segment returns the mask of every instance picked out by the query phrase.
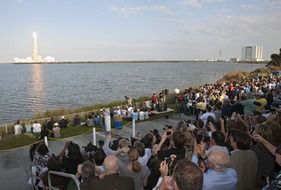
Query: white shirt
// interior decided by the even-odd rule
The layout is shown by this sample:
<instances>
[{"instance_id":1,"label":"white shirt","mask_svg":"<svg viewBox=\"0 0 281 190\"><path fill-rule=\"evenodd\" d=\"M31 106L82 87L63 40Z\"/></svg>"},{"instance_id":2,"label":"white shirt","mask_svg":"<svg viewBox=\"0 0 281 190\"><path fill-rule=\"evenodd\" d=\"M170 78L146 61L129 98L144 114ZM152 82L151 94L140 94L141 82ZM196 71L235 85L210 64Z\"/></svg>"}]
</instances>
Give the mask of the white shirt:
<instances>
[{"instance_id":1,"label":"white shirt","mask_svg":"<svg viewBox=\"0 0 281 190\"><path fill-rule=\"evenodd\" d=\"M214 113L212 112L207 112L203 114L200 116L200 119L202 119L204 123L204 125L206 125L208 117L210 116L213 117L214 121L216 121L216 117Z\"/></svg>"},{"instance_id":2,"label":"white shirt","mask_svg":"<svg viewBox=\"0 0 281 190\"><path fill-rule=\"evenodd\" d=\"M121 109L117 109L116 112L117 115L121 115Z\"/></svg>"},{"instance_id":3,"label":"white shirt","mask_svg":"<svg viewBox=\"0 0 281 190\"><path fill-rule=\"evenodd\" d=\"M41 124L39 123L35 123L32 125L33 129L33 133L41 133Z\"/></svg>"},{"instance_id":4,"label":"white shirt","mask_svg":"<svg viewBox=\"0 0 281 190\"><path fill-rule=\"evenodd\" d=\"M23 127L21 126L23 125L17 124L14 126L15 134L15 135L19 135L22 134Z\"/></svg>"},{"instance_id":5,"label":"white shirt","mask_svg":"<svg viewBox=\"0 0 281 190\"><path fill-rule=\"evenodd\" d=\"M55 138L59 138L60 136L60 127L56 126L53 128L54 136Z\"/></svg>"},{"instance_id":6,"label":"white shirt","mask_svg":"<svg viewBox=\"0 0 281 190\"><path fill-rule=\"evenodd\" d=\"M139 157L138 160L140 162L141 166L146 166L148 161L150 158L152 154L152 150L149 148L145 148L145 155L143 157Z\"/></svg>"}]
</instances>

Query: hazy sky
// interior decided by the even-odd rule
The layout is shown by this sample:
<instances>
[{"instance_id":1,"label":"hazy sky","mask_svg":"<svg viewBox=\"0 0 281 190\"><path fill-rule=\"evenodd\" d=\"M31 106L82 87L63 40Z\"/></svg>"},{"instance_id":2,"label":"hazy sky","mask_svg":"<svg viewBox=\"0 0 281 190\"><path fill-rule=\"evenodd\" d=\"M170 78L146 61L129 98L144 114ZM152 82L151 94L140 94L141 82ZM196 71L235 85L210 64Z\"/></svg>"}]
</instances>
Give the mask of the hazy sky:
<instances>
[{"instance_id":1,"label":"hazy sky","mask_svg":"<svg viewBox=\"0 0 281 190\"><path fill-rule=\"evenodd\" d=\"M32 31L38 32L39 52L44 57L48 55L55 57L58 61L97 60L168 60L213 59L217 59L219 55L219 49L222 49L222 58L241 57L241 47L249 45L262 45L264 49L264 57L268 58L272 52L278 52L281 45L281 0L0 0L0 21L1 25L0 36L0 62L12 62L15 57L24 57L31 56L32 46Z\"/></svg>"}]
</instances>

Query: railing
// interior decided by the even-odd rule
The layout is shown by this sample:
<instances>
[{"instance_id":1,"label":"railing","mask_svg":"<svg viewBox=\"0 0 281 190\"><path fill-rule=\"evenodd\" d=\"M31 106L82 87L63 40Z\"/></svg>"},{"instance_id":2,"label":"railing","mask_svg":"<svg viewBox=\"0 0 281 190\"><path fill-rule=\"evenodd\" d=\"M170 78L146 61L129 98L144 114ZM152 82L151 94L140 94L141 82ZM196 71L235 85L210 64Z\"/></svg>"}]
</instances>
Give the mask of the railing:
<instances>
[{"instance_id":1,"label":"railing","mask_svg":"<svg viewBox=\"0 0 281 190\"><path fill-rule=\"evenodd\" d=\"M36 180L42 180L39 178L40 177L36 175L36 166L34 164L30 164L30 168L29 166L30 172L30 178L31 182L30 180L32 186L35 188L36 184L35 183Z\"/></svg>"},{"instance_id":2,"label":"railing","mask_svg":"<svg viewBox=\"0 0 281 190\"><path fill-rule=\"evenodd\" d=\"M54 175L63 177L68 178L74 181L76 186L77 190L80 190L80 183L76 176L75 175L61 172L53 171L49 171L48 174L48 182L49 190L60 190L60 189L54 186L52 186L51 179L51 175Z\"/></svg>"},{"instance_id":3,"label":"railing","mask_svg":"<svg viewBox=\"0 0 281 190\"><path fill-rule=\"evenodd\" d=\"M80 183L76 176L71 174L61 172L53 171L49 171L48 174L48 182L49 190L60 190L60 189L52 185L51 176L51 175L60 176L66 178L68 178L74 181L76 186L77 190L80 190ZM32 185L35 190L36 188L36 183L37 179L39 181L41 180L39 176L36 174L39 174L39 170L38 172L37 169L36 165L32 164L31 163L29 168L30 172L30 185Z\"/></svg>"}]
</instances>

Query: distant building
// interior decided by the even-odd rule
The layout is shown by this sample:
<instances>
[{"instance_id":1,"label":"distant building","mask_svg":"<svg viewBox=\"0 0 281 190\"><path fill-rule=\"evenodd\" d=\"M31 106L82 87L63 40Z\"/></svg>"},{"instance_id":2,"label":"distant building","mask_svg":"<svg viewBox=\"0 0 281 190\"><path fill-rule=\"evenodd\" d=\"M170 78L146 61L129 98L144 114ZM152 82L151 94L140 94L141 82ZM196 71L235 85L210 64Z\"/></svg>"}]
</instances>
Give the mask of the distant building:
<instances>
[{"instance_id":1,"label":"distant building","mask_svg":"<svg viewBox=\"0 0 281 190\"><path fill-rule=\"evenodd\" d=\"M230 61L235 63L239 62L239 58L230 58Z\"/></svg>"},{"instance_id":2,"label":"distant building","mask_svg":"<svg viewBox=\"0 0 281 190\"><path fill-rule=\"evenodd\" d=\"M245 46L247 47L242 47L241 61L256 62L263 61L263 47L261 46Z\"/></svg>"}]
</instances>

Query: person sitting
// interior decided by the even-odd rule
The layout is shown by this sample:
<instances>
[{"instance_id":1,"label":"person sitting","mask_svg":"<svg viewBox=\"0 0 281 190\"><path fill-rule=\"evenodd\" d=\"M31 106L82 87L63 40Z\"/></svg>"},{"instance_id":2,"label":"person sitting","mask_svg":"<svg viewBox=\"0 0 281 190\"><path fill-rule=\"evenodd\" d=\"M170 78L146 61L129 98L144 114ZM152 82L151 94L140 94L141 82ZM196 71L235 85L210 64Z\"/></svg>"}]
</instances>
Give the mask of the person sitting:
<instances>
[{"instance_id":1,"label":"person sitting","mask_svg":"<svg viewBox=\"0 0 281 190\"><path fill-rule=\"evenodd\" d=\"M34 157L33 161L34 165L39 166L42 168L46 167L49 159L52 157L51 153L50 153L48 148L45 144L44 142L41 142L36 149L34 155Z\"/></svg>"},{"instance_id":2,"label":"person sitting","mask_svg":"<svg viewBox=\"0 0 281 190\"><path fill-rule=\"evenodd\" d=\"M93 164L93 163L89 161L84 161L86 162L82 163L81 172L81 178L82 176L80 187L82 189L87 189L87 188L92 181L98 178L95 177L95 164Z\"/></svg>"},{"instance_id":3,"label":"person sitting","mask_svg":"<svg viewBox=\"0 0 281 190\"><path fill-rule=\"evenodd\" d=\"M32 132L31 128L32 130L32 126L30 122L28 121L30 120L28 120L25 125L25 132L28 133Z\"/></svg>"},{"instance_id":4,"label":"person sitting","mask_svg":"<svg viewBox=\"0 0 281 190\"><path fill-rule=\"evenodd\" d=\"M44 189L48 189L49 187L48 179L48 175L49 171L56 171L61 172L61 166L58 160L57 159L52 157L52 158L49 159L47 163L47 170L41 173L40 175L40 179L41 179L43 183ZM63 176L53 175L51 173L50 177L51 183L53 187L56 187L60 189L66 189L68 181L67 178L61 177Z\"/></svg>"},{"instance_id":5,"label":"person sitting","mask_svg":"<svg viewBox=\"0 0 281 190\"><path fill-rule=\"evenodd\" d=\"M92 190L90 189L99 190L113 190L111 189L118 190L135 190L135 186L134 182L132 178L127 176L120 176L119 173L119 167L118 162L119 162L118 158L114 155L110 155L105 158L104 163L105 175L103 179L99 180L92 180L90 183L86 184L81 183L81 190Z\"/></svg>"},{"instance_id":6,"label":"person sitting","mask_svg":"<svg viewBox=\"0 0 281 190\"><path fill-rule=\"evenodd\" d=\"M92 127L94 126L94 119L92 115L93 114L89 114L87 119L86 122L87 126Z\"/></svg>"},{"instance_id":7,"label":"person sitting","mask_svg":"<svg viewBox=\"0 0 281 190\"><path fill-rule=\"evenodd\" d=\"M96 165L96 174L97 176L105 174L104 173L104 167L103 162L104 164L104 160L106 157L105 153L101 150L97 150L94 155L94 161Z\"/></svg>"},{"instance_id":8,"label":"person sitting","mask_svg":"<svg viewBox=\"0 0 281 190\"><path fill-rule=\"evenodd\" d=\"M76 114L73 120L73 125L76 126L80 126L81 122L80 117L77 115Z\"/></svg>"},{"instance_id":9,"label":"person sitting","mask_svg":"<svg viewBox=\"0 0 281 190\"><path fill-rule=\"evenodd\" d=\"M62 116L60 121L59 122L60 127L62 128L66 128L68 123L68 121L64 118L66 117Z\"/></svg>"},{"instance_id":10,"label":"person sitting","mask_svg":"<svg viewBox=\"0 0 281 190\"><path fill-rule=\"evenodd\" d=\"M60 132L61 128L60 128L58 123L56 122L54 125L53 130L54 134L54 138L60 138L61 136Z\"/></svg>"},{"instance_id":11,"label":"person sitting","mask_svg":"<svg viewBox=\"0 0 281 190\"><path fill-rule=\"evenodd\" d=\"M51 118L49 121L48 120L46 125L48 130L52 130L54 126L54 122L55 124L53 117L51 117Z\"/></svg>"},{"instance_id":12,"label":"person sitting","mask_svg":"<svg viewBox=\"0 0 281 190\"><path fill-rule=\"evenodd\" d=\"M79 145L76 144L71 141L67 141L64 146L59 155L60 162L61 162L64 168L66 173L73 174L75 174L77 170L78 165L84 162L84 160L80 151L80 149ZM65 152L67 149L68 151L67 155L65 155Z\"/></svg>"},{"instance_id":13,"label":"person sitting","mask_svg":"<svg viewBox=\"0 0 281 190\"><path fill-rule=\"evenodd\" d=\"M32 126L32 132L36 134L39 133L41 133L41 124L36 121L35 121L33 125Z\"/></svg>"},{"instance_id":14,"label":"person sitting","mask_svg":"<svg viewBox=\"0 0 281 190\"><path fill-rule=\"evenodd\" d=\"M208 169L206 173L204 173L203 184L203 190L236 190L236 185L238 180L237 178L237 174L235 170L231 168L228 168L230 159L229 158L229 154L227 149L223 147L217 146L213 146L215 147L212 147L209 153L207 158L208 162L207 165Z\"/></svg>"},{"instance_id":15,"label":"person sitting","mask_svg":"<svg viewBox=\"0 0 281 190\"><path fill-rule=\"evenodd\" d=\"M16 125L14 127L15 135L21 135L23 131L23 128L21 124L20 125L20 120L17 120Z\"/></svg>"}]
</instances>

